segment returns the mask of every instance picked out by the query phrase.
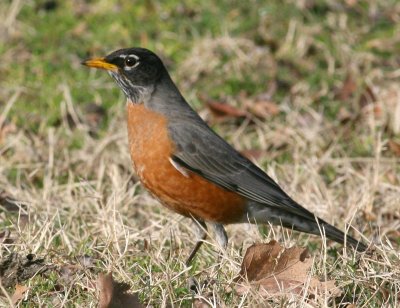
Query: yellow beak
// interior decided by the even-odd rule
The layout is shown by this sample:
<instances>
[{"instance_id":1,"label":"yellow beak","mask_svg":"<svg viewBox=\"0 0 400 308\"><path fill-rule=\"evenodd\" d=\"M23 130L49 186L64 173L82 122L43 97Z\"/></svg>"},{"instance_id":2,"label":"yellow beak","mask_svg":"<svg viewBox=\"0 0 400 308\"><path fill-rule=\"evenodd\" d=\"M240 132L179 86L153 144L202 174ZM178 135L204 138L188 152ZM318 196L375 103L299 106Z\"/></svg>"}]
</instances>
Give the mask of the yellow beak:
<instances>
[{"instance_id":1,"label":"yellow beak","mask_svg":"<svg viewBox=\"0 0 400 308\"><path fill-rule=\"evenodd\" d=\"M92 58L94 59L89 59L81 63L84 65L90 67L103 69L107 70L116 71L118 70L118 67L116 65L106 62L104 58Z\"/></svg>"}]
</instances>

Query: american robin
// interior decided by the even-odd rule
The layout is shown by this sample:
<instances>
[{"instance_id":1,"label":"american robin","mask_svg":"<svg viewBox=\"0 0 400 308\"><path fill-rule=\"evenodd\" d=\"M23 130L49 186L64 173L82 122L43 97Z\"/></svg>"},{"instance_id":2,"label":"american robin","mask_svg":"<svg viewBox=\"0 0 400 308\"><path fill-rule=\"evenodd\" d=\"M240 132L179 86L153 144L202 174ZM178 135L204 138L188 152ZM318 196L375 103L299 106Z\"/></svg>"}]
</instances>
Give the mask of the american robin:
<instances>
[{"instance_id":1,"label":"american robin","mask_svg":"<svg viewBox=\"0 0 400 308\"><path fill-rule=\"evenodd\" d=\"M159 57L151 51L141 48L129 48L118 50L103 58L95 58L84 61L83 65L107 70L127 97L127 122L130 153L134 168L143 185L166 207L182 215L193 219L202 234L186 263L190 263L206 236L206 223L213 227L218 241L224 247L227 243L227 235L222 225L236 223L269 223L316 235L324 235L328 238L342 244L348 243L358 251L365 251L367 246L314 215L291 198L262 170L238 152L210 128L188 104L174 83Z\"/></svg>"}]
</instances>

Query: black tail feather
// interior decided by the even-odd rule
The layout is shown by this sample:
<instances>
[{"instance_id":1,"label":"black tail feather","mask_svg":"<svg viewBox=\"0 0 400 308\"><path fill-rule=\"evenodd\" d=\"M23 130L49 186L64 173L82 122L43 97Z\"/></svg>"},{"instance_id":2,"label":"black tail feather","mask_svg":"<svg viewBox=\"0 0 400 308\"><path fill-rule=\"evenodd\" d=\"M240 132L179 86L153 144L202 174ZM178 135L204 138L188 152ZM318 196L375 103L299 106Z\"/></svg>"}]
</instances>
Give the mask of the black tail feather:
<instances>
[{"instance_id":1,"label":"black tail feather","mask_svg":"<svg viewBox=\"0 0 400 308\"><path fill-rule=\"evenodd\" d=\"M359 241L330 224L321 219L314 217L314 220L306 220L306 224L303 216L299 219L303 222L298 225L299 220L290 219L285 221L281 220L282 226L298 231L326 237L327 238L336 242L343 245L345 244L349 245L359 252L363 252L367 250L368 246L363 243L364 242Z\"/></svg>"},{"instance_id":2,"label":"black tail feather","mask_svg":"<svg viewBox=\"0 0 400 308\"><path fill-rule=\"evenodd\" d=\"M345 243L351 246L359 252L363 252L367 250L368 246L352 237L350 235L346 234L332 225L326 223L322 223L320 226L322 230L320 231L324 232L326 237L341 244L345 244Z\"/></svg>"}]
</instances>

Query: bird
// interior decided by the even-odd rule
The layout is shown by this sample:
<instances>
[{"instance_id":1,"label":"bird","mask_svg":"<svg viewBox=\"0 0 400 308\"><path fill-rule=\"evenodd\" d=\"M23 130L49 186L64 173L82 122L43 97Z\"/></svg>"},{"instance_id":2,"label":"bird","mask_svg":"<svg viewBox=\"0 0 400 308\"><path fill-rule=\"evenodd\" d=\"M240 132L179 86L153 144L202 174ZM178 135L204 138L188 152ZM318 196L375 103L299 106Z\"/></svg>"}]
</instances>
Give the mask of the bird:
<instances>
[{"instance_id":1,"label":"bird","mask_svg":"<svg viewBox=\"0 0 400 308\"><path fill-rule=\"evenodd\" d=\"M227 247L228 239L224 225L238 223L250 223L279 225L293 230L326 237L341 244L348 244L359 252L367 251L367 246L317 216L294 200L269 176L260 168L237 151L213 130L208 125L189 104L180 92L160 58L150 50L139 47L119 49L105 56L87 59L81 63L88 67L106 70L126 96L127 127L128 131L129 147L133 168L144 187L167 208L193 220L198 236L196 244L186 260L189 265L207 236L207 225L213 229L217 242L223 247Z\"/></svg>"}]
</instances>

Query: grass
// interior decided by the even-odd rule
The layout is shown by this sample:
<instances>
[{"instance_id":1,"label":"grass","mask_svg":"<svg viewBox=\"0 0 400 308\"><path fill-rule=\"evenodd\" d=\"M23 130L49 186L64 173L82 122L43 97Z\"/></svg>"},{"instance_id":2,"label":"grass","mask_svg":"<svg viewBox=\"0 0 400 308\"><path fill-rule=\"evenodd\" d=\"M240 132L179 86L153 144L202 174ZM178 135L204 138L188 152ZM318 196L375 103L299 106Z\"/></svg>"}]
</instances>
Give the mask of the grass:
<instances>
[{"instance_id":1,"label":"grass","mask_svg":"<svg viewBox=\"0 0 400 308\"><path fill-rule=\"evenodd\" d=\"M352 303L360 307L399 306L400 280L399 253L400 155L388 146L389 141L400 143L399 34L400 7L396 1L256 1L186 2L174 1L102 1L13 1L1 1L0 43L0 187L4 194L14 198L26 207L18 212L1 211L1 230L10 230L12 243L1 242L1 257L12 251L44 257L59 270L21 282L30 288L20 306L95 306L97 301L96 278L99 272L112 271L115 279L126 282L145 304L157 306L191 306L194 299L186 284L190 275L201 281L211 281L196 297L206 298L211 304L221 306L288 305L345 306ZM209 122L215 130L226 138L239 150L258 149L262 154L257 161L292 196L320 216L341 228L351 223L350 233L374 244L377 250L370 256L356 256L331 243L325 252L319 238L279 228L234 225L227 228L230 239L228 249L217 265L218 246L213 240L202 248L191 269L185 269L184 261L194 243L188 221L164 209L141 188L131 168L124 122L124 98L107 75L80 67L81 60L93 55L100 56L118 48L134 45L150 48L161 55L186 98ZM342 297L331 299L327 297L305 298L289 294L263 299L255 292L242 297L234 293L232 286L246 248L253 242L275 239L287 246L307 246L315 257L314 268L316 274L336 281L343 291ZM204 96L242 108L245 101L255 103L260 95L279 106L280 114L263 119L228 119L216 122L204 105ZM88 256L91 266L81 266L81 256ZM67 271L71 265L76 266L72 272ZM22 217L27 217L28 221L24 226Z\"/></svg>"}]
</instances>

